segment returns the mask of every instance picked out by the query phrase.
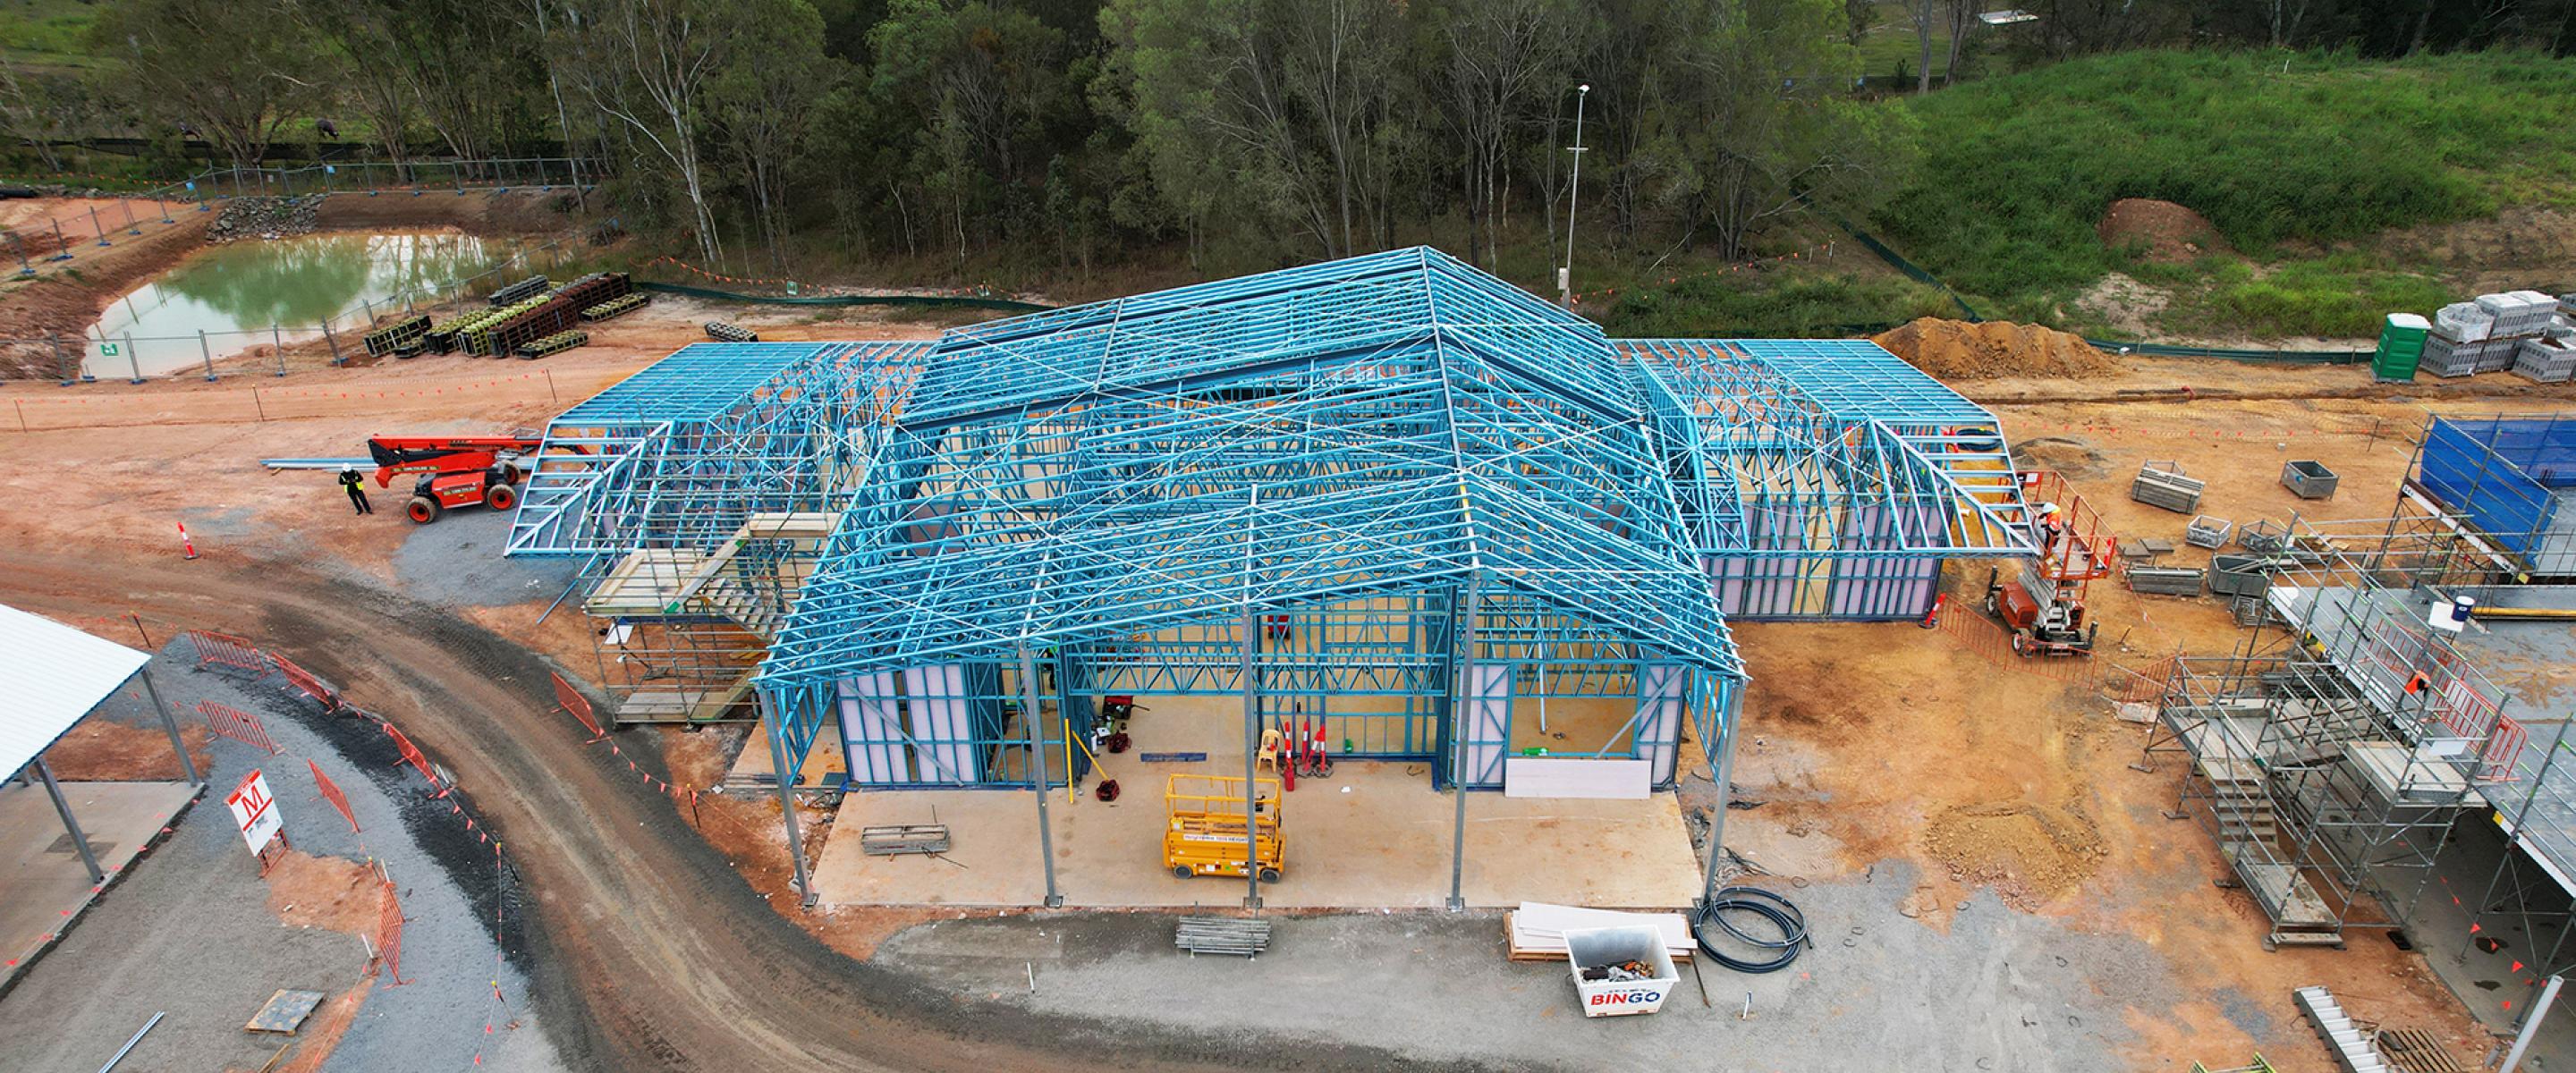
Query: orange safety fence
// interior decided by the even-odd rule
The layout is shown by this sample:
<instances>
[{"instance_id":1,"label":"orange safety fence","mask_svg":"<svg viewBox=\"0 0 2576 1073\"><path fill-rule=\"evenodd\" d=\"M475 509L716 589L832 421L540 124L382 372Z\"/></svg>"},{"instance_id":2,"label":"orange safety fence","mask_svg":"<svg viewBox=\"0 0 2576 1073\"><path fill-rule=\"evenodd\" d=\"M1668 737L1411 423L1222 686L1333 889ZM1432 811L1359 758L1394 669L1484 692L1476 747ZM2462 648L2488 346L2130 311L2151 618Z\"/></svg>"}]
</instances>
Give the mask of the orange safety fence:
<instances>
[{"instance_id":1,"label":"orange safety fence","mask_svg":"<svg viewBox=\"0 0 2576 1073\"><path fill-rule=\"evenodd\" d=\"M210 665L251 672L255 676L264 676L268 669L268 664L263 654L247 639L200 630L189 630L184 632L197 656L198 666L202 668Z\"/></svg>"},{"instance_id":2,"label":"orange safety fence","mask_svg":"<svg viewBox=\"0 0 2576 1073\"><path fill-rule=\"evenodd\" d=\"M421 751L411 740L389 721L381 721L380 725L396 743L401 762L410 763L433 787L440 787L440 780ZM441 786L441 797L446 792Z\"/></svg>"},{"instance_id":3,"label":"orange safety fence","mask_svg":"<svg viewBox=\"0 0 2576 1073\"><path fill-rule=\"evenodd\" d=\"M308 759L308 766L321 795L342 815L352 828L353 834L362 832L344 793L312 760Z\"/></svg>"},{"instance_id":4,"label":"orange safety fence","mask_svg":"<svg viewBox=\"0 0 2576 1073\"><path fill-rule=\"evenodd\" d=\"M589 700L576 688L558 673L549 672L557 703L556 710L572 714L592 735L594 741L604 736L605 732L597 721Z\"/></svg>"},{"instance_id":5,"label":"orange safety fence","mask_svg":"<svg viewBox=\"0 0 2576 1073\"><path fill-rule=\"evenodd\" d=\"M195 708L213 733L266 751L272 755L282 754L283 750L273 742L256 715L210 701L200 701Z\"/></svg>"},{"instance_id":6,"label":"orange safety fence","mask_svg":"<svg viewBox=\"0 0 2576 1073\"><path fill-rule=\"evenodd\" d=\"M319 679L283 656L272 653L268 657L275 667L292 685L318 702L329 712L338 712L343 705L338 693Z\"/></svg>"},{"instance_id":7,"label":"orange safety fence","mask_svg":"<svg viewBox=\"0 0 2576 1073\"><path fill-rule=\"evenodd\" d=\"M377 956L391 981L390 986L400 986L411 982L402 978L400 968L403 940L404 920L395 884L388 880L383 886L377 930Z\"/></svg>"}]
</instances>

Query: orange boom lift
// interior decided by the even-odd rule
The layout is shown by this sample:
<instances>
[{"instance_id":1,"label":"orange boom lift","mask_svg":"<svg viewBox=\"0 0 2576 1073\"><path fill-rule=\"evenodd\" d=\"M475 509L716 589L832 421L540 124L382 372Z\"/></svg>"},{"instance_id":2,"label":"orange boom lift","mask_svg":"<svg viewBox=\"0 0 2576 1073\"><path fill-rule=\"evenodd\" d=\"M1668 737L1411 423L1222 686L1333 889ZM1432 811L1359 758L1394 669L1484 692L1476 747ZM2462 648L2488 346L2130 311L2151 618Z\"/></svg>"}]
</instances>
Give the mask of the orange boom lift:
<instances>
[{"instance_id":1,"label":"orange boom lift","mask_svg":"<svg viewBox=\"0 0 2576 1073\"><path fill-rule=\"evenodd\" d=\"M444 510L480 503L503 512L515 506L518 496L517 484L526 477L519 461L538 450L543 440L532 436L377 436L368 439L370 455L376 464L375 481L381 487L390 488L396 476L418 475L403 511L418 525L435 521Z\"/></svg>"}]
</instances>

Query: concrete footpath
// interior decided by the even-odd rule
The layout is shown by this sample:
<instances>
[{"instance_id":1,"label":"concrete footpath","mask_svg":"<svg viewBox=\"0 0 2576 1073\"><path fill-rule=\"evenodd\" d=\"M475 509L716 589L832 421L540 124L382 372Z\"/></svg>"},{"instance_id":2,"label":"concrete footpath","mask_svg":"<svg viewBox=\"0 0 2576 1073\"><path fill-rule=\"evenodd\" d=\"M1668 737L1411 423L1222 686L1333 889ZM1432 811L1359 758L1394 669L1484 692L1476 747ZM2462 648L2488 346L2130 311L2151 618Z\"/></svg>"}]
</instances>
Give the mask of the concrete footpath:
<instances>
[{"instance_id":1,"label":"concrete footpath","mask_svg":"<svg viewBox=\"0 0 2576 1073\"><path fill-rule=\"evenodd\" d=\"M120 1073L261 1068L289 1038L244 1031L244 1024L278 988L323 991L326 1009L354 986L369 990L323 1070L467 1069L474 1066L543 1072L563 1068L525 1003L522 973L501 951L515 942L516 884L444 800L431 800L418 774L383 761L394 753L371 719L330 717L285 691L276 674L256 683L194 668L193 654L179 641L156 656L151 668L175 714L194 720L197 701L210 700L259 715L282 756L217 737L207 799L0 1002L0 1070L95 1069L157 1012L167 1015L118 1068ZM285 924L222 799L254 767L266 773L294 849L308 854L381 863L397 885L404 917L401 987L366 972L370 949L358 933ZM317 763L343 790L362 831L358 834L319 794L306 761ZM95 716L159 728L138 695L119 695ZM310 1038L326 1016L318 1012L304 1034Z\"/></svg>"}]
</instances>

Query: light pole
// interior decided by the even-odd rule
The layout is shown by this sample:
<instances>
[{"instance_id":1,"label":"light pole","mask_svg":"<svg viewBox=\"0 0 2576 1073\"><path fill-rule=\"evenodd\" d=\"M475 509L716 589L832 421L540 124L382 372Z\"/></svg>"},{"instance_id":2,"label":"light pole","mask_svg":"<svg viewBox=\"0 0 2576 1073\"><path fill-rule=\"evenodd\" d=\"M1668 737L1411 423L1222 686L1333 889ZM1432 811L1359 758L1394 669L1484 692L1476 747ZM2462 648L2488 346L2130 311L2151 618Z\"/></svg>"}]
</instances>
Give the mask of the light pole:
<instances>
[{"instance_id":1,"label":"light pole","mask_svg":"<svg viewBox=\"0 0 2576 1073\"><path fill-rule=\"evenodd\" d=\"M1570 311L1572 306L1572 293L1570 287L1570 275L1574 247L1575 211L1579 201L1579 183L1581 155L1585 150L1582 143L1582 131L1585 101L1588 97L1589 84L1579 84L1578 89L1577 123L1575 129L1575 144L1569 148L1574 155L1569 187L1568 235L1565 260L1558 273L1561 305Z\"/></svg>"}]
</instances>

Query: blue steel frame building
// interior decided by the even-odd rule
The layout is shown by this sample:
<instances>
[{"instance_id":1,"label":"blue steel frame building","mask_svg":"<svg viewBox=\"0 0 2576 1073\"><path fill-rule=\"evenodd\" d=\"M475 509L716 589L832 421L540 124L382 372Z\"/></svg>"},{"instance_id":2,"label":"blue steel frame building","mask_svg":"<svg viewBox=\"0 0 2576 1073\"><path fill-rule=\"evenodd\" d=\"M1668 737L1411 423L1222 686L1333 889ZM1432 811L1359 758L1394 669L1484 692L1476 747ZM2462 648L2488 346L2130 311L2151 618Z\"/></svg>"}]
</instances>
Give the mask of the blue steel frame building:
<instances>
[{"instance_id":1,"label":"blue steel frame building","mask_svg":"<svg viewBox=\"0 0 2576 1073\"><path fill-rule=\"evenodd\" d=\"M1440 786L1500 789L1519 701L1580 698L1634 712L1605 742L1568 754L1646 760L1658 786L1676 778L1685 721L1722 770L1745 677L1727 619L1890 620L1926 614L1944 558L2035 554L2020 492L1993 416L1867 341L1625 340L1437 251L1417 247L950 329L936 343L693 345L558 419L517 518L510 554L590 556L654 601L765 630L755 688L778 771L796 771L815 747L844 748L850 788L1058 786L1088 765L1060 742L1087 734L1104 696L1242 694L1247 738L1287 713L1321 721L1348 755L1424 761ZM766 544L808 549L801 566L760 568L775 605L754 616L719 607ZM829 533L803 542L764 539L761 520L826 515ZM668 565L669 581L636 587L638 556Z\"/></svg>"}]
</instances>

